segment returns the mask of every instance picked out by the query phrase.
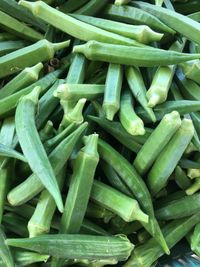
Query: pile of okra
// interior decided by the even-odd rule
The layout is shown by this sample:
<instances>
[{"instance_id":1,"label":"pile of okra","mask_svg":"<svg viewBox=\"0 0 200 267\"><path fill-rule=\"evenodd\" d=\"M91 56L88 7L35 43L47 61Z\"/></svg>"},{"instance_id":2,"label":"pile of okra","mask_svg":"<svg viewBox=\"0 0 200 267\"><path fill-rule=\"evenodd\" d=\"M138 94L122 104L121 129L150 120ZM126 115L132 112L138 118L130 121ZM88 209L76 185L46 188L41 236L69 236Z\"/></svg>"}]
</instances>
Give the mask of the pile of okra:
<instances>
[{"instance_id":1,"label":"pile of okra","mask_svg":"<svg viewBox=\"0 0 200 267\"><path fill-rule=\"evenodd\" d=\"M150 1L112 0L54 0L32 1L0 0L0 267L29 266L78 266L101 267L105 266L146 267L156 266L162 256L169 255L175 245L180 242L186 242L196 259L200 256L200 0L155 0Z\"/></svg>"}]
</instances>

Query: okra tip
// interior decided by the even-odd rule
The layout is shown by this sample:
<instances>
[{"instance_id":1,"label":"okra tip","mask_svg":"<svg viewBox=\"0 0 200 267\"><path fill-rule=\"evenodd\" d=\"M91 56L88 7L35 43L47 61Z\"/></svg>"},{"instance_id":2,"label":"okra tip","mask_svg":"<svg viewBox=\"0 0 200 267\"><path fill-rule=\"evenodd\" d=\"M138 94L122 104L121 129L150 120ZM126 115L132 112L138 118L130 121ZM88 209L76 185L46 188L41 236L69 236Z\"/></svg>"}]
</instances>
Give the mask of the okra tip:
<instances>
[{"instance_id":1,"label":"okra tip","mask_svg":"<svg viewBox=\"0 0 200 267\"><path fill-rule=\"evenodd\" d=\"M163 38L164 34L163 33L159 33L154 31L149 27L148 26L144 26L142 30L140 40L138 40L142 43L147 44L150 42L155 41L159 41Z\"/></svg>"},{"instance_id":2,"label":"okra tip","mask_svg":"<svg viewBox=\"0 0 200 267\"><path fill-rule=\"evenodd\" d=\"M20 5L28 9L29 10L35 15L37 14L37 10L39 2L40 2L42 1L31 2L23 0L21 0L17 3Z\"/></svg>"},{"instance_id":3,"label":"okra tip","mask_svg":"<svg viewBox=\"0 0 200 267\"><path fill-rule=\"evenodd\" d=\"M42 90L41 86L36 86L31 92L23 97L21 98L23 99L27 99L28 101L28 99L37 104L38 102L39 96Z\"/></svg>"},{"instance_id":4,"label":"okra tip","mask_svg":"<svg viewBox=\"0 0 200 267\"><path fill-rule=\"evenodd\" d=\"M56 90L55 90L53 94L55 96L53 97L57 97L61 99L66 99L68 95L67 92L67 84L61 84L61 86L60 84Z\"/></svg>"},{"instance_id":5,"label":"okra tip","mask_svg":"<svg viewBox=\"0 0 200 267\"><path fill-rule=\"evenodd\" d=\"M70 40L66 40L68 41L65 41L57 43L52 43L53 48L55 52L61 49L68 47L70 44Z\"/></svg>"},{"instance_id":6,"label":"okra tip","mask_svg":"<svg viewBox=\"0 0 200 267\"><path fill-rule=\"evenodd\" d=\"M156 94L152 94L149 99L148 103L148 107L151 108L155 107L159 102L160 100L160 95L159 95L155 93Z\"/></svg>"},{"instance_id":7,"label":"okra tip","mask_svg":"<svg viewBox=\"0 0 200 267\"><path fill-rule=\"evenodd\" d=\"M85 147L83 149L84 152L90 155L92 155L98 157L99 157L98 154L97 148L98 146L98 139L99 135L95 133L93 134L92 134L88 136L87 137L85 140Z\"/></svg>"},{"instance_id":8,"label":"okra tip","mask_svg":"<svg viewBox=\"0 0 200 267\"><path fill-rule=\"evenodd\" d=\"M135 120L137 121L133 121L130 126L129 133L133 135L143 135L145 134L145 130L143 121L141 120Z\"/></svg>"},{"instance_id":9,"label":"okra tip","mask_svg":"<svg viewBox=\"0 0 200 267\"><path fill-rule=\"evenodd\" d=\"M38 236L45 233L45 231L46 233L48 229L44 229L41 224L40 226L39 224L37 225L30 223L28 223L28 228L29 236L30 238Z\"/></svg>"},{"instance_id":10,"label":"okra tip","mask_svg":"<svg viewBox=\"0 0 200 267\"><path fill-rule=\"evenodd\" d=\"M29 73L35 80L38 79L39 74L43 67L43 65L40 61L39 63L33 66L34 67L29 67L25 68L25 71Z\"/></svg>"},{"instance_id":11,"label":"okra tip","mask_svg":"<svg viewBox=\"0 0 200 267\"><path fill-rule=\"evenodd\" d=\"M117 106L104 104L103 107L103 109L105 113L106 117L108 120L112 121L115 115L119 108Z\"/></svg>"},{"instance_id":12,"label":"okra tip","mask_svg":"<svg viewBox=\"0 0 200 267\"><path fill-rule=\"evenodd\" d=\"M133 219L146 223L148 223L149 219L149 216L142 211L139 206L138 204L138 208L136 210L134 209L132 216Z\"/></svg>"}]
</instances>

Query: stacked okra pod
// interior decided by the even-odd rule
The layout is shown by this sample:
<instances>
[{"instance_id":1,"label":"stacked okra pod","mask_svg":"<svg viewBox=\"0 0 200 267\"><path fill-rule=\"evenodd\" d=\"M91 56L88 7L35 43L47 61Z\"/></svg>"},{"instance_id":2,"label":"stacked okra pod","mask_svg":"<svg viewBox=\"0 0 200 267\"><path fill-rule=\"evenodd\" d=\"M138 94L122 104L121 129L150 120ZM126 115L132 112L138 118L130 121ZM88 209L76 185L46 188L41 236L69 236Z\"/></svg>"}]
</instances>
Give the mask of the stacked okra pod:
<instances>
[{"instance_id":1,"label":"stacked okra pod","mask_svg":"<svg viewBox=\"0 0 200 267\"><path fill-rule=\"evenodd\" d=\"M170 254L171 250L179 241L187 243L192 256L187 261L188 266L200 256L200 8L199 1L175 0L136 1L128 0L52 0L34 1L0 0L0 225L0 266L12 267L17 266L79 266L100 267L110 265L129 267L149 267L165 263L165 254ZM181 250L177 255L181 258Z\"/></svg>"}]
</instances>

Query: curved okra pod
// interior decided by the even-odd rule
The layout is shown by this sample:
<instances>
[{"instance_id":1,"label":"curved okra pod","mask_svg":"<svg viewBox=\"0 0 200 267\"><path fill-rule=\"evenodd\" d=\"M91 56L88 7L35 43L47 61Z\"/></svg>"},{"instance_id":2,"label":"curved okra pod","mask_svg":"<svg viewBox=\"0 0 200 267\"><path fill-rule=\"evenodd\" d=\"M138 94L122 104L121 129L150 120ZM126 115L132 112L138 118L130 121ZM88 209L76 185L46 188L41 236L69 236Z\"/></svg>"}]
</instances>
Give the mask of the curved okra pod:
<instances>
[{"instance_id":1,"label":"curved okra pod","mask_svg":"<svg viewBox=\"0 0 200 267\"><path fill-rule=\"evenodd\" d=\"M20 145L24 154L27 159L28 163L31 168L51 194L52 194L59 209L61 212L63 209L63 205L61 195L59 189L54 172L39 137L36 127L34 119L35 113L35 109L37 104L40 91L40 87L35 87L35 89L29 94L21 99L17 107L15 118L16 130Z\"/></svg>"},{"instance_id":2,"label":"curved okra pod","mask_svg":"<svg viewBox=\"0 0 200 267\"><path fill-rule=\"evenodd\" d=\"M103 103L103 109L108 120L113 120L114 117L117 111L119 110L120 106L120 97L123 79L123 73L122 66L117 64L109 64L108 70L106 78L105 89Z\"/></svg>"},{"instance_id":3,"label":"curved okra pod","mask_svg":"<svg viewBox=\"0 0 200 267\"><path fill-rule=\"evenodd\" d=\"M89 0L88 2L79 9L74 12L78 14L89 15L94 15L101 11L102 8L103 10L103 8L108 2L108 0L104 0L100 1L96 0Z\"/></svg>"},{"instance_id":4,"label":"curved okra pod","mask_svg":"<svg viewBox=\"0 0 200 267\"><path fill-rule=\"evenodd\" d=\"M122 125L127 132L132 135L144 135L145 133L144 124L143 122L136 114L133 107L131 94L129 91L125 91L124 93L123 91L121 98L121 102L119 116L120 121Z\"/></svg>"},{"instance_id":5,"label":"curved okra pod","mask_svg":"<svg viewBox=\"0 0 200 267\"><path fill-rule=\"evenodd\" d=\"M134 1L134 5L141 8L147 12L148 12L153 15L159 19L164 23L173 29L177 32L184 36L188 39L197 43L200 44L200 39L199 35L200 35L199 23L190 18L172 10L142 2L138 1Z\"/></svg>"},{"instance_id":6,"label":"curved okra pod","mask_svg":"<svg viewBox=\"0 0 200 267\"><path fill-rule=\"evenodd\" d=\"M117 190L99 181L95 180L93 184L91 193L90 198L95 202L111 211L121 217L124 221L129 222L136 220L143 222L148 223L148 215L145 214L140 208L138 202L134 199L129 197Z\"/></svg>"},{"instance_id":7,"label":"curved okra pod","mask_svg":"<svg viewBox=\"0 0 200 267\"><path fill-rule=\"evenodd\" d=\"M185 191L188 196L189 194L189 196L194 194L195 193L200 190L200 176L196 178L194 183L189 187L188 187L186 191Z\"/></svg>"},{"instance_id":8,"label":"curved okra pod","mask_svg":"<svg viewBox=\"0 0 200 267\"><path fill-rule=\"evenodd\" d=\"M2 28L11 33L24 39L26 39L32 41L37 41L43 39L43 35L33 29L25 24L10 16L2 11L0 11L0 15L1 19L0 24L1 28Z\"/></svg>"},{"instance_id":9,"label":"curved okra pod","mask_svg":"<svg viewBox=\"0 0 200 267\"><path fill-rule=\"evenodd\" d=\"M149 173L147 181L149 188L153 195L154 195L160 191L166 184L170 176L174 170L177 164L184 152L191 140L194 134L194 128L191 120L187 119L183 119L180 127L168 143L154 163L152 168Z\"/></svg>"},{"instance_id":10,"label":"curved okra pod","mask_svg":"<svg viewBox=\"0 0 200 267\"><path fill-rule=\"evenodd\" d=\"M32 67L28 67L23 70L15 77L10 81L3 87L1 88L0 93L0 99L2 99L6 97L15 93L21 89L22 89L30 85L38 80L40 71L43 67L43 63L39 63Z\"/></svg>"},{"instance_id":11,"label":"curved okra pod","mask_svg":"<svg viewBox=\"0 0 200 267\"><path fill-rule=\"evenodd\" d=\"M87 122L85 122L77 129L68 136L56 146L49 156L49 160L51 163L55 174L58 174L61 169L63 168L69 157L76 143L79 139L83 132L86 128L87 126ZM28 177L25 181L14 188L10 191L7 197L9 202L12 206L15 206L20 205L25 203L41 192L44 187L42 183L39 179L36 174L32 174L32 175Z\"/></svg>"},{"instance_id":12,"label":"curved okra pod","mask_svg":"<svg viewBox=\"0 0 200 267\"><path fill-rule=\"evenodd\" d=\"M200 61L198 60L194 60L190 61L180 64L180 66L186 78L190 79L198 83L199 84L200 84L200 80L199 76L200 72Z\"/></svg>"},{"instance_id":13,"label":"curved okra pod","mask_svg":"<svg viewBox=\"0 0 200 267\"><path fill-rule=\"evenodd\" d=\"M199 205L200 194L198 193L190 196L184 196L180 198L169 202L165 204L164 204L155 211L156 217L157 219L162 220L168 220L186 217L189 216L196 214L200 212L200 203Z\"/></svg>"},{"instance_id":14,"label":"curved okra pod","mask_svg":"<svg viewBox=\"0 0 200 267\"><path fill-rule=\"evenodd\" d=\"M128 24L100 18L93 17L91 16L87 16L75 14L69 14L72 16L78 19L79 20L92 25L108 31L111 32L133 39L141 43L147 44L153 41L159 41L163 36L163 34L155 32L156 31L151 30L151 28L145 25L132 25Z\"/></svg>"},{"instance_id":15,"label":"curved okra pod","mask_svg":"<svg viewBox=\"0 0 200 267\"><path fill-rule=\"evenodd\" d=\"M136 156L136 157L133 163L134 167L135 167L139 174L144 175L149 169L153 163L157 158L162 150L166 148L165 147L175 133L181 125L181 119L179 113L175 111L172 112L164 116L160 123L158 125L146 141Z\"/></svg>"},{"instance_id":16,"label":"curved okra pod","mask_svg":"<svg viewBox=\"0 0 200 267\"><path fill-rule=\"evenodd\" d=\"M39 62L48 60L54 57L55 52L61 49L69 46L70 41L67 41L59 43L51 43L44 39L40 41L39 41L34 44L18 50L7 55L1 57L0 60L0 78L7 76L16 72L26 67L32 66L33 65Z\"/></svg>"},{"instance_id":17,"label":"curved okra pod","mask_svg":"<svg viewBox=\"0 0 200 267\"><path fill-rule=\"evenodd\" d=\"M135 25L136 24L143 25L147 25L152 28L159 31L174 34L175 32L174 30L163 23L158 19L154 16L147 12L142 9L140 9L130 6L118 6L109 4L103 11L104 18L105 17L114 20L124 22Z\"/></svg>"},{"instance_id":18,"label":"curved okra pod","mask_svg":"<svg viewBox=\"0 0 200 267\"><path fill-rule=\"evenodd\" d=\"M29 9L35 16L40 18L53 26L70 35L81 40L87 41L91 40L104 41L102 42L115 43L128 45L145 46L134 40L100 29L96 27L80 21L53 8L41 1L33 2L35 3L22 0L19 3L19 4Z\"/></svg>"},{"instance_id":19,"label":"curved okra pod","mask_svg":"<svg viewBox=\"0 0 200 267\"><path fill-rule=\"evenodd\" d=\"M105 142L99 138L98 145L98 150L101 158L113 167L113 168L121 178L123 182L129 189L132 194L138 201L140 205L146 214L149 215L149 223L141 223L145 228L157 241L167 254L169 251L161 231L159 226L155 218L154 213L151 197L149 192L143 180L142 179L128 161L123 157L118 152Z\"/></svg>"},{"instance_id":20,"label":"curved okra pod","mask_svg":"<svg viewBox=\"0 0 200 267\"><path fill-rule=\"evenodd\" d=\"M90 41L85 44L74 46L73 51L77 53L81 53L85 55L88 59L98 61L102 61L112 63L130 65L141 67L165 66L167 65L176 64L190 60L196 59L200 59L200 54L196 54L182 53L174 51L165 50L151 47L136 47L124 45L115 44L111 44L95 41Z\"/></svg>"},{"instance_id":21,"label":"curved okra pod","mask_svg":"<svg viewBox=\"0 0 200 267\"><path fill-rule=\"evenodd\" d=\"M142 75L141 74L139 69L135 67L127 67L126 70L126 75L127 81L132 92L134 96L141 105L147 112L151 120L155 123L156 119L152 109L148 107L147 102L146 90Z\"/></svg>"},{"instance_id":22,"label":"curved okra pod","mask_svg":"<svg viewBox=\"0 0 200 267\"><path fill-rule=\"evenodd\" d=\"M125 260L129 257L132 250L133 250L134 246L126 237L122 236L102 236L82 235L78 234L74 235L62 234L56 235L44 235L39 237L29 238L7 239L6 242L7 245L17 247L24 248L29 250L38 252L41 254L46 254L63 259L87 259L91 260L116 259L117 261L121 261ZM91 255L91 251L93 252Z\"/></svg>"},{"instance_id":23,"label":"curved okra pod","mask_svg":"<svg viewBox=\"0 0 200 267\"><path fill-rule=\"evenodd\" d=\"M163 250L159 247L155 240L155 239L152 238L146 242L142 245L135 248L133 252L131 257L126 264L123 265L123 267L151 267L154 262L161 256L164 254ZM183 238L199 221L200 217L200 213L199 213L187 218L176 220L173 221L168 224L162 228L163 233L169 248L171 248Z\"/></svg>"},{"instance_id":24,"label":"curved okra pod","mask_svg":"<svg viewBox=\"0 0 200 267\"><path fill-rule=\"evenodd\" d=\"M183 190L185 190L190 187L191 183L190 179L188 177L184 171L180 166L177 166L175 169L175 175L174 177L175 181L179 187Z\"/></svg>"},{"instance_id":25,"label":"curved okra pod","mask_svg":"<svg viewBox=\"0 0 200 267\"><path fill-rule=\"evenodd\" d=\"M0 257L3 261L3 265L10 267L14 267L15 266L13 257L9 248L7 244L5 244L6 237L2 229L0 227L0 241L1 245L0 250Z\"/></svg>"}]
</instances>

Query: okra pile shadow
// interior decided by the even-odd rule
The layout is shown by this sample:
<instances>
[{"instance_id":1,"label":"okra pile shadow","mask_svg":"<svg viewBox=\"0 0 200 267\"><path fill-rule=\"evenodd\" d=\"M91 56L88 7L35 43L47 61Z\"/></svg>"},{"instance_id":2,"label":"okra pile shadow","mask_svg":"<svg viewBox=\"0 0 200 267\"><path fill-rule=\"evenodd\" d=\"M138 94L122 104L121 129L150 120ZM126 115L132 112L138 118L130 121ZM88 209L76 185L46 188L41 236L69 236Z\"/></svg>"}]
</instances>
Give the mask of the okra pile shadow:
<instances>
[{"instance_id":1,"label":"okra pile shadow","mask_svg":"<svg viewBox=\"0 0 200 267\"><path fill-rule=\"evenodd\" d=\"M5 267L40 266L44 267L79 266L97 267L110 266L136 267L169 266L200 266L200 1L192 0L155 0L150 1L112 0L52 0L34 1L0 0L0 266Z\"/></svg>"}]
</instances>

